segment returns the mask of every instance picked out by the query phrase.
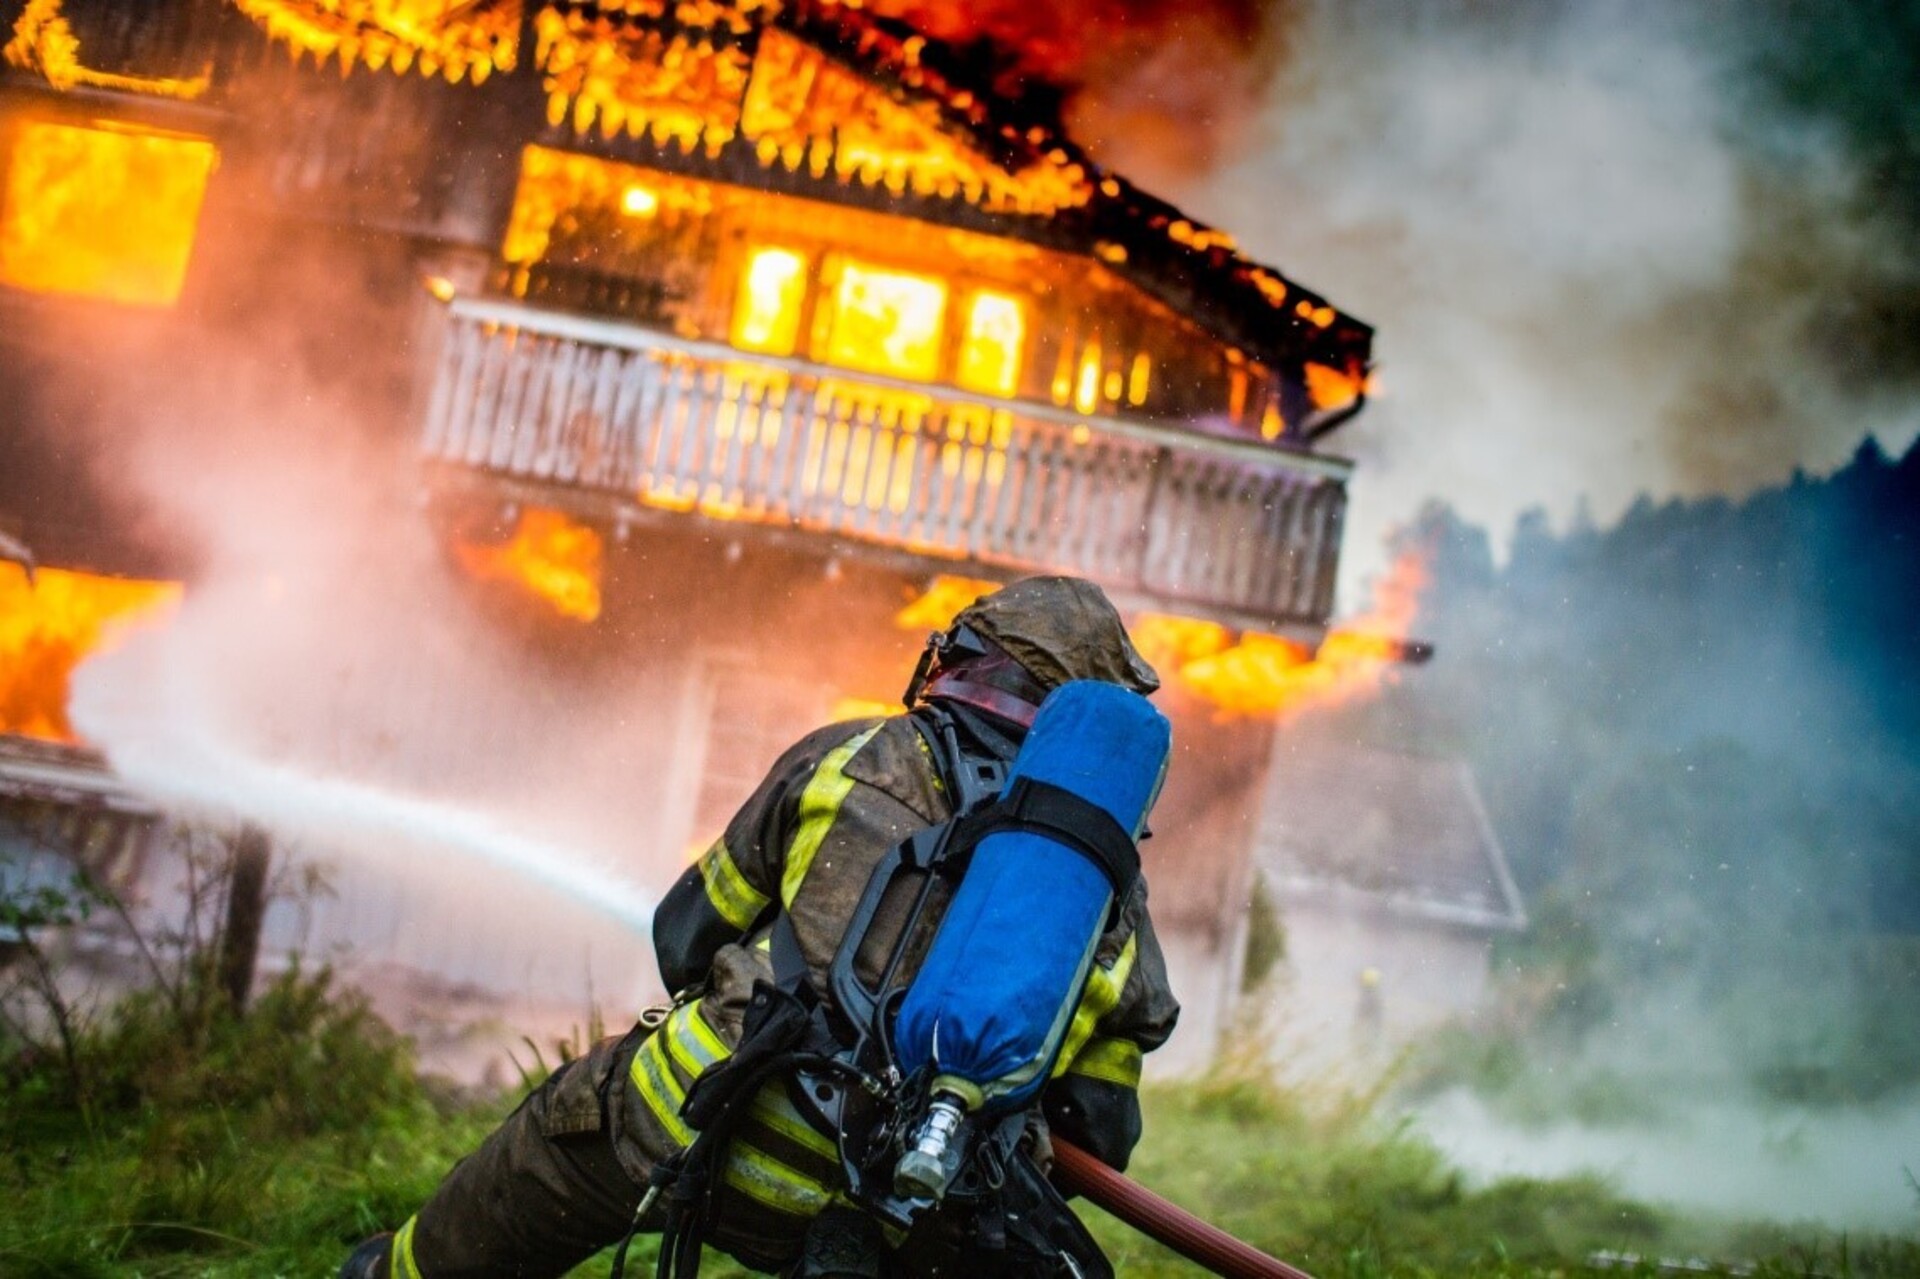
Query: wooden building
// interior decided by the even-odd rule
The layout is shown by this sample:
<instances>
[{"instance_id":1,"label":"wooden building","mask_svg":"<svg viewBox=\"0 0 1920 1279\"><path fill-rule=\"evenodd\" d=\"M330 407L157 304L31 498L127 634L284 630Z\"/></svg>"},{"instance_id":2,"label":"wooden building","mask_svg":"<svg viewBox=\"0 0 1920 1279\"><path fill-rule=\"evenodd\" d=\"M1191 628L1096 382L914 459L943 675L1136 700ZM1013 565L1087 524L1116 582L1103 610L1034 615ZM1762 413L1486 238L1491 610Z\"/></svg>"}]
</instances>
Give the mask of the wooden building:
<instances>
[{"instance_id":1,"label":"wooden building","mask_svg":"<svg viewBox=\"0 0 1920 1279\"><path fill-rule=\"evenodd\" d=\"M852 696L885 696L919 645L893 624L904 603L942 573L991 582L1041 570L1095 578L1129 614L1171 614L1316 644L1332 610L1349 464L1320 450L1325 436L1364 407L1371 329L1086 156L1044 104L996 98L974 59L856 6L816 0L14 0L0 8L0 391L32 415L40 372L83 358L32 335L77 308L136 312L163 343L172 314L233 311L357 335L345 379L390 406L389 434L416 440L409 475L476 576L504 575L529 544L574 546L596 569L592 593L554 600L565 617L523 624L530 672L595 716L594 678L616 669L659 710L590 801L632 826L634 875L662 886L782 746ZM1227 987L1271 730L1192 715L1148 864L1202 1052ZM432 689L390 690L429 708L392 728L412 782L470 773L475 751L530 754L509 716L474 725L455 662ZM348 302L280 282L278 245L325 243L362 282ZM0 481L0 519L52 557L114 567L74 528L14 510ZM376 699L377 669L340 695Z\"/></svg>"}]
</instances>

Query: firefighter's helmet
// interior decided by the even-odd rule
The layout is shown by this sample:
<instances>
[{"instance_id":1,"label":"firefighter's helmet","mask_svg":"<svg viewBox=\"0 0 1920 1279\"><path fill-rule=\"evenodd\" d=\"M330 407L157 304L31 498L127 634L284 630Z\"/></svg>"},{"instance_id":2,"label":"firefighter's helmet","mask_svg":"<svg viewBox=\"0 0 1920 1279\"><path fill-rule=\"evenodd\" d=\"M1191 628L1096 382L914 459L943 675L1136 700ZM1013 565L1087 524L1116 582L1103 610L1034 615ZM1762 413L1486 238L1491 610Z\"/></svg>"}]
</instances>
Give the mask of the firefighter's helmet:
<instances>
[{"instance_id":1,"label":"firefighter's helmet","mask_svg":"<svg viewBox=\"0 0 1920 1279\"><path fill-rule=\"evenodd\" d=\"M1072 680L1094 680L1115 684L1142 695L1153 693L1161 684L1155 671L1133 645L1117 610L1095 583L1065 575L1024 578L979 598L958 614L945 632L932 636L905 700L910 707L923 695L937 696L954 688L956 676L975 689L987 684L1013 694L1022 702L1035 706L1053 689Z\"/></svg>"}]
</instances>

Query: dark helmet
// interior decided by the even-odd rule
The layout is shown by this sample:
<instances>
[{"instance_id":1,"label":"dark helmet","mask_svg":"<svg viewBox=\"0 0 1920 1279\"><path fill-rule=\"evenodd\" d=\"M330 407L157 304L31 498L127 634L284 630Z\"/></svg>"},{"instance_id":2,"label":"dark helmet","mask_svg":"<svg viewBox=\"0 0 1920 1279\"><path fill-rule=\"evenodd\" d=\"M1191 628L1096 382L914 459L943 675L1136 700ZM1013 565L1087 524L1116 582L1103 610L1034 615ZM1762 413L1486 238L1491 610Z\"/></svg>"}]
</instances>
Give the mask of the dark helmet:
<instances>
[{"instance_id":1,"label":"dark helmet","mask_svg":"<svg viewBox=\"0 0 1920 1279\"><path fill-rule=\"evenodd\" d=\"M1152 694L1161 684L1155 671L1135 648L1116 609L1097 585L1085 580L1061 575L1024 578L978 599L959 613L945 633L932 637L906 698L909 707L922 696L956 695L1013 719L1031 720L1031 709L1052 689L1072 680L1088 679L1117 684L1139 694ZM1008 694L1029 708L1024 715L1013 715L986 689Z\"/></svg>"}]
</instances>

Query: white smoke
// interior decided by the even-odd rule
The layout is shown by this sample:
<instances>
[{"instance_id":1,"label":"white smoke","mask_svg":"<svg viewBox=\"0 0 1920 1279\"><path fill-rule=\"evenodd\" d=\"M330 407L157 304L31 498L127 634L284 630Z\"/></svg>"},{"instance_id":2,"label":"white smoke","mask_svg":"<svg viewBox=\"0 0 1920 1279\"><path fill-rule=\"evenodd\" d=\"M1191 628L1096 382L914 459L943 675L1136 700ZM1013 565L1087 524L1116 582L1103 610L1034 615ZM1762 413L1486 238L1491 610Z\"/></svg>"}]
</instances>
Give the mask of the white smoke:
<instances>
[{"instance_id":1,"label":"white smoke","mask_svg":"<svg viewBox=\"0 0 1920 1279\"><path fill-rule=\"evenodd\" d=\"M1784 121L1769 135L1772 168L1755 165L1733 86L1744 37L1734 16L1694 6L1470 6L1340 1L1307 6L1291 64L1268 102L1262 144L1182 197L1201 217L1234 230L1244 247L1376 325L1383 395L1330 445L1359 459L1347 540L1347 591L1380 564L1382 534L1437 496L1474 522L1505 530L1521 510L1541 504L1562 521L1581 508L1607 523L1637 496L1737 492L1781 479L1796 464L1819 472L1843 463L1868 429L1896 450L1920 428L1910 398L1873 397L1871 386L1841 387L1804 344L1810 279L1897 247L1844 211L1856 181L1831 139Z\"/></svg>"},{"instance_id":2,"label":"white smoke","mask_svg":"<svg viewBox=\"0 0 1920 1279\"><path fill-rule=\"evenodd\" d=\"M1916 1212L1915 1193L1907 1178L1920 1150L1920 1107L1912 1103L1832 1112L1783 1109L1763 1114L1745 1106L1706 1103L1654 1126L1599 1128L1565 1120L1525 1128L1505 1121L1472 1094L1454 1090L1419 1109L1418 1126L1454 1163L1486 1179L1508 1176L1555 1177L1596 1172L1635 1198L1729 1216L1763 1214L1782 1223L1815 1222L1833 1228L1902 1232L1913 1228Z\"/></svg>"}]
</instances>

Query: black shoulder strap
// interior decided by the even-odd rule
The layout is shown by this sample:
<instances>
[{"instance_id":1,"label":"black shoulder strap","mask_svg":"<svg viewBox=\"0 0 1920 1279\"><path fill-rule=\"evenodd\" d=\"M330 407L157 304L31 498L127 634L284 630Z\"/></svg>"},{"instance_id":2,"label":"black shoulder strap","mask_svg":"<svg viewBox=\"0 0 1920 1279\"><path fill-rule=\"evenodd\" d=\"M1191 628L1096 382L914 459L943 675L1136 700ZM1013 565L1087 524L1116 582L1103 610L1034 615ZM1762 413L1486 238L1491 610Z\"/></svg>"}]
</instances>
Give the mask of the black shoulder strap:
<instances>
[{"instance_id":1,"label":"black shoulder strap","mask_svg":"<svg viewBox=\"0 0 1920 1279\"><path fill-rule=\"evenodd\" d=\"M927 743L941 782L952 799L952 809L955 817L967 813L998 796L1005 785L1007 761L995 755L963 749L953 711L935 701L917 708L909 720Z\"/></svg>"},{"instance_id":2,"label":"black shoulder strap","mask_svg":"<svg viewBox=\"0 0 1920 1279\"><path fill-rule=\"evenodd\" d=\"M1140 874L1140 856L1131 834L1106 810L1062 787L1031 777L1019 777L1009 786L1005 798L979 811L966 821L966 843L974 846L992 834L1016 829L1040 833L1070 848L1092 861L1110 883L1117 906L1127 898Z\"/></svg>"},{"instance_id":3,"label":"black shoulder strap","mask_svg":"<svg viewBox=\"0 0 1920 1279\"><path fill-rule=\"evenodd\" d=\"M774 981L777 988L790 995L798 995L808 989L809 967L801 950L790 914L783 908L778 912L769 934L769 949Z\"/></svg>"}]
</instances>

